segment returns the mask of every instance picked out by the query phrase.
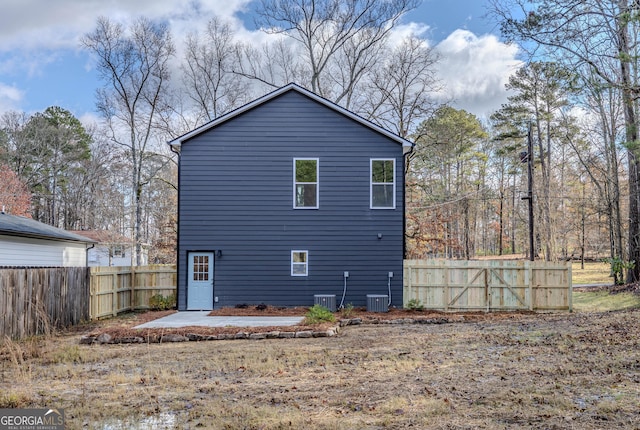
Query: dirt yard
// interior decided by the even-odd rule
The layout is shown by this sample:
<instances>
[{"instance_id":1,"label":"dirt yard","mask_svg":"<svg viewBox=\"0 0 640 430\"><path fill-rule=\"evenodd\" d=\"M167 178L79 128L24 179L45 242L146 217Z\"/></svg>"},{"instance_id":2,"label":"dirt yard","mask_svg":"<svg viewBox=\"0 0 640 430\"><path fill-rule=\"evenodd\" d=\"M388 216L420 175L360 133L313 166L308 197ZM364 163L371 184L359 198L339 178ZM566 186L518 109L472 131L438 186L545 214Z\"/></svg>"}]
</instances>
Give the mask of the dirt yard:
<instances>
[{"instance_id":1,"label":"dirt yard","mask_svg":"<svg viewBox=\"0 0 640 430\"><path fill-rule=\"evenodd\" d=\"M0 407L52 407L65 409L67 429L194 428L233 429L519 429L579 429L640 428L640 309L616 312L533 315L529 314L499 314L494 317L438 320L438 324L368 324L344 327L338 336L327 338L258 340L224 340L157 344L79 345L81 335L98 330L126 330L134 321L126 318L109 322L107 327L88 327L80 332L24 342L5 342L0 359Z\"/></svg>"}]
</instances>

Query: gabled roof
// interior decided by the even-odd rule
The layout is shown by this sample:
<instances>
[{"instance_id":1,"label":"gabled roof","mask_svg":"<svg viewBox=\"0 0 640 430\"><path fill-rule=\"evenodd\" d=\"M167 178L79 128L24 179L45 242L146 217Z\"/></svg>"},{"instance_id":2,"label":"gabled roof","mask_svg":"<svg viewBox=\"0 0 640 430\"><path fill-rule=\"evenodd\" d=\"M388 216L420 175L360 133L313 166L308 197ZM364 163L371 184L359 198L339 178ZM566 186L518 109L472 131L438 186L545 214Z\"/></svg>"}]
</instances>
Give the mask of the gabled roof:
<instances>
[{"instance_id":1,"label":"gabled roof","mask_svg":"<svg viewBox=\"0 0 640 430\"><path fill-rule=\"evenodd\" d=\"M0 235L5 235L34 238L90 243L94 243L95 241L86 237L36 221L32 219L3 213L0 213Z\"/></svg>"},{"instance_id":2,"label":"gabled roof","mask_svg":"<svg viewBox=\"0 0 640 430\"><path fill-rule=\"evenodd\" d=\"M101 244L112 245L125 245L132 244L133 240L126 237L118 233L105 230L74 230L69 232L74 234L81 235L90 239L97 243Z\"/></svg>"},{"instance_id":3,"label":"gabled roof","mask_svg":"<svg viewBox=\"0 0 640 430\"><path fill-rule=\"evenodd\" d=\"M395 134L332 102L294 83L289 84L263 96L243 106L217 118L175 139L167 143L174 149L179 150L183 142L208 130L241 114L265 103L289 91L295 91L359 123L395 141L405 147L411 148L415 145L407 140Z\"/></svg>"}]
</instances>

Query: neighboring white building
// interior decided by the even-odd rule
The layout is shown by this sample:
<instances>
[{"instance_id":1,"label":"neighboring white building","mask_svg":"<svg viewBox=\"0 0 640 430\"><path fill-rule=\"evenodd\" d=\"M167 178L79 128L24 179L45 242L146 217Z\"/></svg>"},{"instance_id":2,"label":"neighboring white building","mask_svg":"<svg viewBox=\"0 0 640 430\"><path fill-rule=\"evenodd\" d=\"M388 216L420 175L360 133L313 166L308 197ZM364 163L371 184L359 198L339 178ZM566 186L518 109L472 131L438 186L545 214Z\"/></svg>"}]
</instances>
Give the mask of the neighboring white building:
<instances>
[{"instance_id":1,"label":"neighboring white building","mask_svg":"<svg viewBox=\"0 0 640 430\"><path fill-rule=\"evenodd\" d=\"M87 266L87 250L94 243L92 239L27 218L7 214L0 211L0 266L27 267L68 267Z\"/></svg>"},{"instance_id":2,"label":"neighboring white building","mask_svg":"<svg viewBox=\"0 0 640 430\"><path fill-rule=\"evenodd\" d=\"M84 236L93 240L97 244L88 250L88 266L92 267L101 266L131 266L135 251L134 241L120 234L103 230L82 230L80 231L72 231L72 233ZM143 246L141 252L141 260L138 265L148 265L148 247Z\"/></svg>"}]
</instances>

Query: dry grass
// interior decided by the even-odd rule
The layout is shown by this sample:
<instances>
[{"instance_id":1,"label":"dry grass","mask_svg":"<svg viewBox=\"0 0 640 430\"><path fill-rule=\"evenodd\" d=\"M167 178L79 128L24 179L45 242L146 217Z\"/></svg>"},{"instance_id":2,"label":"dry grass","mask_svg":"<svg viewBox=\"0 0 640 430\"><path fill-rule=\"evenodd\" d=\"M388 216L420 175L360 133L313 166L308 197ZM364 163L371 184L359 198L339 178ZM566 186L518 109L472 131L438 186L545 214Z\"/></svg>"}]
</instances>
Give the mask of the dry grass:
<instances>
[{"instance_id":1,"label":"dry grass","mask_svg":"<svg viewBox=\"0 0 640 430\"><path fill-rule=\"evenodd\" d=\"M394 428L447 429L480 428L496 429L529 428L639 428L638 399L640 395L640 309L616 312L543 315L516 314L467 322L435 325L372 325L347 328L336 338L219 341L158 344L78 346L79 333L24 342L5 342L0 359L0 407L64 407L69 428L175 428L264 429L302 428L319 429L369 429Z\"/></svg>"},{"instance_id":2,"label":"dry grass","mask_svg":"<svg viewBox=\"0 0 640 430\"><path fill-rule=\"evenodd\" d=\"M610 276L611 270L609 263L597 262L585 262L583 270L579 261L574 261L572 264L572 282L574 285L579 284L606 284L611 285L614 279Z\"/></svg>"}]
</instances>

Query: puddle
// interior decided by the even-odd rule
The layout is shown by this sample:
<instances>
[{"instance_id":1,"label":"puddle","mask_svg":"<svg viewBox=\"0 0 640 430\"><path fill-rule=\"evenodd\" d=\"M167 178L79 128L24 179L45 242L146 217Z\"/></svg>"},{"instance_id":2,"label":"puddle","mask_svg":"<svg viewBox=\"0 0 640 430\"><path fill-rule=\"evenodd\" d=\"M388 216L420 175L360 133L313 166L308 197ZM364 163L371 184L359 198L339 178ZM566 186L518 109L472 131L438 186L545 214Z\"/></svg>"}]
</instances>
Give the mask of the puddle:
<instances>
[{"instance_id":1,"label":"puddle","mask_svg":"<svg viewBox=\"0 0 640 430\"><path fill-rule=\"evenodd\" d=\"M169 412L164 412L154 416L145 417L141 419L113 420L105 424L100 428L103 430L164 430L175 429L177 422L177 418L176 414Z\"/></svg>"}]
</instances>

